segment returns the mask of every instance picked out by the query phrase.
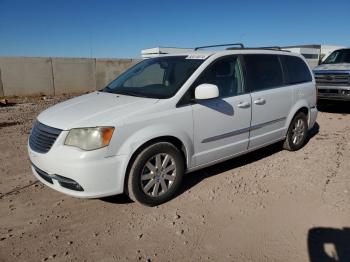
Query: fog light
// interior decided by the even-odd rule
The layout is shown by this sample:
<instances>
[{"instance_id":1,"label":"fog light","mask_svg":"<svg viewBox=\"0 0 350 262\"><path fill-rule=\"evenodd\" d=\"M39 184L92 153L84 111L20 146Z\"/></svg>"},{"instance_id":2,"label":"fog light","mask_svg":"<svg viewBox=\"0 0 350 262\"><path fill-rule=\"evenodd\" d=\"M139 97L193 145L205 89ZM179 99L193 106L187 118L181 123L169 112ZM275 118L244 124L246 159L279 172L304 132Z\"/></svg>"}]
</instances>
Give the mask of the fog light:
<instances>
[{"instance_id":1,"label":"fog light","mask_svg":"<svg viewBox=\"0 0 350 262\"><path fill-rule=\"evenodd\" d=\"M350 94L350 90L342 90L341 93L342 95L346 95L349 96Z\"/></svg>"}]
</instances>

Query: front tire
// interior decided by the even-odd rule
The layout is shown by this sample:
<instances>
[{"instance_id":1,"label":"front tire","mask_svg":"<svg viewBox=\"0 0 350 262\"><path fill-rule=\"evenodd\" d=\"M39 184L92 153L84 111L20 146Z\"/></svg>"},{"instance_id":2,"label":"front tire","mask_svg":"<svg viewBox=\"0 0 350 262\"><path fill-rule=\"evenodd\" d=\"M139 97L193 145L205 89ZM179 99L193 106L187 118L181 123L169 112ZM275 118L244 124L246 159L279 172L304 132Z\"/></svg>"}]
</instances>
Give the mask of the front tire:
<instances>
[{"instance_id":1,"label":"front tire","mask_svg":"<svg viewBox=\"0 0 350 262\"><path fill-rule=\"evenodd\" d=\"M308 129L307 117L306 116L303 112L299 112L293 119L289 127L286 138L283 145L283 148L290 151L294 151L298 150L304 146L306 140Z\"/></svg>"},{"instance_id":2,"label":"front tire","mask_svg":"<svg viewBox=\"0 0 350 262\"><path fill-rule=\"evenodd\" d=\"M172 144L167 142L160 142L149 146L141 151L133 162L130 169L127 184L127 193L132 200L139 203L150 206L154 206L159 205L171 199L176 193L181 183L184 173L184 159L179 149Z\"/></svg>"}]
</instances>

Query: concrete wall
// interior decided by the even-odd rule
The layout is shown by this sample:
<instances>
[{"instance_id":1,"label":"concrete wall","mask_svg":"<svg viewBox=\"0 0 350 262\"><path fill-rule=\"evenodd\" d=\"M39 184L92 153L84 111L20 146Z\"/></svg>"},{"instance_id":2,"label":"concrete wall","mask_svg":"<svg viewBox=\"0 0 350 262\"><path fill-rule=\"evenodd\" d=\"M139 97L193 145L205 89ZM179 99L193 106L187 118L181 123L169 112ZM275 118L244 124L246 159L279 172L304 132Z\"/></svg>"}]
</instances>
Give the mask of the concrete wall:
<instances>
[{"instance_id":1,"label":"concrete wall","mask_svg":"<svg viewBox=\"0 0 350 262\"><path fill-rule=\"evenodd\" d=\"M53 95L88 92L100 89L119 75L131 66L141 60L123 59L65 58L46 58L24 57L0 57L0 97L18 96Z\"/></svg>"},{"instance_id":2,"label":"concrete wall","mask_svg":"<svg viewBox=\"0 0 350 262\"><path fill-rule=\"evenodd\" d=\"M3 97L4 96L3 87L1 75L1 67L0 70L0 97Z\"/></svg>"},{"instance_id":3,"label":"concrete wall","mask_svg":"<svg viewBox=\"0 0 350 262\"><path fill-rule=\"evenodd\" d=\"M95 65L95 59L66 58L53 58L52 61L54 81L55 93L57 95L62 94L75 93L79 93L96 90Z\"/></svg>"},{"instance_id":4,"label":"concrete wall","mask_svg":"<svg viewBox=\"0 0 350 262\"><path fill-rule=\"evenodd\" d=\"M3 90L4 96L11 96L42 95L53 95L54 93L51 63L51 58L38 58L6 57L0 57L0 67Z\"/></svg>"}]
</instances>

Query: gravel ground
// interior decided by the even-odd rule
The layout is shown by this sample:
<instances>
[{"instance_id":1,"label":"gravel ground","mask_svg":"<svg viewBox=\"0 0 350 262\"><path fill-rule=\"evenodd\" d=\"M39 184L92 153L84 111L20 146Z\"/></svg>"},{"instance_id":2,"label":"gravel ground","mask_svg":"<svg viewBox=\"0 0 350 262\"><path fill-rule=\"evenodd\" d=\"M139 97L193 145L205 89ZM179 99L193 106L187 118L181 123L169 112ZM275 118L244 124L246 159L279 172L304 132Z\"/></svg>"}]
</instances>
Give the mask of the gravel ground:
<instances>
[{"instance_id":1,"label":"gravel ground","mask_svg":"<svg viewBox=\"0 0 350 262\"><path fill-rule=\"evenodd\" d=\"M284 152L278 144L197 172L187 175L180 193L175 199L158 207L151 208L132 203L124 195L100 199L89 200L75 199L54 191L38 182L31 173L26 149L26 145L32 122L39 112L51 105L64 100L69 97L14 99L14 103L0 109L0 261L204 261L350 261L350 104L323 106L307 145L298 152ZM327 260L330 256L335 260Z\"/></svg>"}]
</instances>

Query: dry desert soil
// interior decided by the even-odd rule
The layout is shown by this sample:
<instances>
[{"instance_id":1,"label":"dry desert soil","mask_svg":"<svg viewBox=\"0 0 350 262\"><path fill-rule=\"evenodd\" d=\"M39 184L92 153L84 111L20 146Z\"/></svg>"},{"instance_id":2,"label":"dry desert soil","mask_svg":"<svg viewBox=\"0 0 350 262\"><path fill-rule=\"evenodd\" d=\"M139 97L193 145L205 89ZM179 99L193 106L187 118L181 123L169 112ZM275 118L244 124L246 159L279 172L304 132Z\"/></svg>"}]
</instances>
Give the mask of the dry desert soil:
<instances>
[{"instance_id":1,"label":"dry desert soil","mask_svg":"<svg viewBox=\"0 0 350 262\"><path fill-rule=\"evenodd\" d=\"M54 191L37 181L31 173L26 147L32 121L44 109L69 97L37 98L15 99L5 106L0 106L0 261L288 261L350 261L350 103L322 106L315 126L310 133L309 140L305 147L296 152L282 151L280 143L232 160L186 175L180 194L168 203L152 208L133 203L124 195L100 199L86 200L73 198Z\"/></svg>"}]
</instances>

